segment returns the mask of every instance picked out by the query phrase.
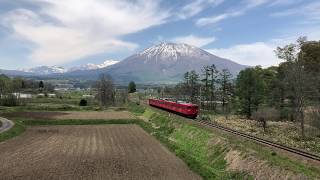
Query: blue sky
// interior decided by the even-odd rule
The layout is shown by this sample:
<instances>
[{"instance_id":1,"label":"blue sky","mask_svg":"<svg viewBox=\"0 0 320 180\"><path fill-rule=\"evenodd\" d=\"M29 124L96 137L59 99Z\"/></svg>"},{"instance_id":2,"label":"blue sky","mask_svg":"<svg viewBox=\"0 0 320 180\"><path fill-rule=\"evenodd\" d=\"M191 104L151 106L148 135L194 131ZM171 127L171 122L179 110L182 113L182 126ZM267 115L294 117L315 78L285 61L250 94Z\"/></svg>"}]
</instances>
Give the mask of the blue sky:
<instances>
[{"instance_id":1,"label":"blue sky","mask_svg":"<svg viewBox=\"0 0 320 180\"><path fill-rule=\"evenodd\" d=\"M121 60L134 53L161 42L182 42L200 47L216 55L247 65L261 65L266 67L282 62L274 56L273 50L277 47L293 42L300 36L307 36L311 40L320 40L320 0L314 0L179 0L174 1L160 0L66 0L62 1L52 0L0 0L0 69L13 69L24 68L42 65L61 65L69 67L89 63L99 64L109 59Z\"/></svg>"}]
</instances>

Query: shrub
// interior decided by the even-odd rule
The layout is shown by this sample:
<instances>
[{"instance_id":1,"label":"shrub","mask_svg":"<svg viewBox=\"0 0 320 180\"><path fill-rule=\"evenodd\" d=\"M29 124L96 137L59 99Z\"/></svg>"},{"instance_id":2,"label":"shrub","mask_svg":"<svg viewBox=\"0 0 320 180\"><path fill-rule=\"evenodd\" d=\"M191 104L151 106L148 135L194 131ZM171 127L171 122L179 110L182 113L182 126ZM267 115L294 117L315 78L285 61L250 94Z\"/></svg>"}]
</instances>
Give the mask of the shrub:
<instances>
[{"instance_id":1,"label":"shrub","mask_svg":"<svg viewBox=\"0 0 320 180\"><path fill-rule=\"evenodd\" d=\"M210 116L205 114L203 114L199 116L200 121L201 120L204 120L209 121L210 120Z\"/></svg>"},{"instance_id":2,"label":"shrub","mask_svg":"<svg viewBox=\"0 0 320 180\"><path fill-rule=\"evenodd\" d=\"M274 108L266 107L262 107L264 108L259 108L257 111L252 114L252 118L258 122L260 123L264 130L265 131L266 131L267 123L267 121L278 121L280 118L280 112Z\"/></svg>"},{"instance_id":3,"label":"shrub","mask_svg":"<svg viewBox=\"0 0 320 180\"><path fill-rule=\"evenodd\" d=\"M5 106L10 106L8 107L14 106L18 106L19 104L19 102L16 96L11 94L8 94L2 101L2 105Z\"/></svg>"},{"instance_id":4,"label":"shrub","mask_svg":"<svg viewBox=\"0 0 320 180\"><path fill-rule=\"evenodd\" d=\"M280 118L280 113L277 109L268 107L262 107L264 108L259 108L257 111L252 114L252 118L255 120L260 121L258 120L262 118L267 120L268 121L278 121Z\"/></svg>"},{"instance_id":5,"label":"shrub","mask_svg":"<svg viewBox=\"0 0 320 180\"><path fill-rule=\"evenodd\" d=\"M312 128L309 128L307 132L309 136L315 136L320 137L320 107L318 106L314 106L316 107L310 107L306 112L306 123L312 126Z\"/></svg>"},{"instance_id":6,"label":"shrub","mask_svg":"<svg viewBox=\"0 0 320 180\"><path fill-rule=\"evenodd\" d=\"M144 113L145 109L146 108L142 106L137 103L129 102L127 106L127 109L132 112L138 115L142 115Z\"/></svg>"},{"instance_id":7,"label":"shrub","mask_svg":"<svg viewBox=\"0 0 320 180\"><path fill-rule=\"evenodd\" d=\"M289 107L283 107L285 108L281 108L280 111L280 119L283 120L291 121L295 120L293 118L293 113L291 108Z\"/></svg>"},{"instance_id":8,"label":"shrub","mask_svg":"<svg viewBox=\"0 0 320 180\"><path fill-rule=\"evenodd\" d=\"M311 125L319 129L320 129L320 107L316 107L311 109L310 110L307 114L308 117L310 121Z\"/></svg>"},{"instance_id":9,"label":"shrub","mask_svg":"<svg viewBox=\"0 0 320 180\"><path fill-rule=\"evenodd\" d=\"M87 100L83 99L81 99L79 105L80 106L87 106Z\"/></svg>"},{"instance_id":10,"label":"shrub","mask_svg":"<svg viewBox=\"0 0 320 180\"><path fill-rule=\"evenodd\" d=\"M65 110L63 111L72 110L76 109L74 108L73 107L73 106L65 104L62 105L57 108L59 110Z\"/></svg>"}]
</instances>

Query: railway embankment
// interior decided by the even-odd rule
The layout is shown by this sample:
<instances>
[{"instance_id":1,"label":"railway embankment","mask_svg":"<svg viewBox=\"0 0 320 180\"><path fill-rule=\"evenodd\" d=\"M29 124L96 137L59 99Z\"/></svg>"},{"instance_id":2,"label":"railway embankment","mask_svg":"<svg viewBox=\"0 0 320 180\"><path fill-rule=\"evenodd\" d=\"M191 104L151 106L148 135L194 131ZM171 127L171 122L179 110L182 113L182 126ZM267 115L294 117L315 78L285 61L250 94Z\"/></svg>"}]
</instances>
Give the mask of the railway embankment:
<instances>
[{"instance_id":1,"label":"railway embankment","mask_svg":"<svg viewBox=\"0 0 320 180\"><path fill-rule=\"evenodd\" d=\"M318 165L300 159L292 158L287 154L251 141L228 134L209 128L204 127L193 121L173 115L167 113L157 109L144 106L145 109L135 107L131 109L138 110L142 114L150 125L149 132L156 137L189 165L189 167L206 179L222 178L231 178L240 179L252 177L256 179L262 179L268 177L267 179L320 179L320 169Z\"/></svg>"}]
</instances>

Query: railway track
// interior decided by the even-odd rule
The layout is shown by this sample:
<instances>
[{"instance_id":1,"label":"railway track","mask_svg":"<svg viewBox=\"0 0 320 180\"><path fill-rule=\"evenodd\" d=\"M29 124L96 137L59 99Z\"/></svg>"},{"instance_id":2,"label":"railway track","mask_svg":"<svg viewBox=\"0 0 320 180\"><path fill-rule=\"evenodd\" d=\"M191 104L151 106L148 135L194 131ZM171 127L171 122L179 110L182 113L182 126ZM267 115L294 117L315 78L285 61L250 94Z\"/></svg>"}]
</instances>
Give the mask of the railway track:
<instances>
[{"instance_id":1,"label":"railway track","mask_svg":"<svg viewBox=\"0 0 320 180\"><path fill-rule=\"evenodd\" d=\"M261 144L267 145L273 147L298 155L302 156L309 159L315 160L320 162L320 156L307 152L294 148L293 148L277 143L267 140L254 136L244 133L238 131L225 127L218 125L214 123L202 120L195 120L199 123L206 126L222 130L229 133L248 139L252 140Z\"/></svg>"},{"instance_id":2,"label":"railway track","mask_svg":"<svg viewBox=\"0 0 320 180\"><path fill-rule=\"evenodd\" d=\"M290 147L277 143L261 138L254 136L225 127L208 121L195 119L186 118L179 115L168 112L164 110L152 107L152 108L162 112L165 112L171 115L187 120L191 121L189 120L195 121L200 124L208 127L218 129L231 134L254 141L258 143L272 147L289 152L303 157L308 159L320 162L320 156L298 149Z\"/></svg>"}]
</instances>

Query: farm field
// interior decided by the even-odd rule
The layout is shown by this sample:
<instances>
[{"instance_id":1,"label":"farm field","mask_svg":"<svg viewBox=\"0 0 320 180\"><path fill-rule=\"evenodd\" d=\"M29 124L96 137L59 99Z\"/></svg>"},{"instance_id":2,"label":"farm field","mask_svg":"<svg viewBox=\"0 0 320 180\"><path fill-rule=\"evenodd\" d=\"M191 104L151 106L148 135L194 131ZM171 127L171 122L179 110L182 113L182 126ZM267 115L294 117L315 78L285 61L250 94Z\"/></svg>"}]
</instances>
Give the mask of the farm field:
<instances>
[{"instance_id":1,"label":"farm field","mask_svg":"<svg viewBox=\"0 0 320 180\"><path fill-rule=\"evenodd\" d=\"M86 125L76 126L68 125L70 126L36 126L28 127L26 132L20 136L0 143L1 154L0 159L0 170L1 178L6 179L55 179L59 178L64 179L200 179L200 177L190 171L183 161L179 159L158 142L157 140L145 132L138 125L94 125L90 126Z\"/></svg>"},{"instance_id":2,"label":"farm field","mask_svg":"<svg viewBox=\"0 0 320 180\"><path fill-rule=\"evenodd\" d=\"M69 119L90 120L88 119L131 119L135 117L130 113L126 111L90 111L86 112L72 111L50 111L46 112L45 111L41 112L14 112L1 114L4 116L10 118L15 118L34 119L45 120L56 119L60 120Z\"/></svg>"}]
</instances>

